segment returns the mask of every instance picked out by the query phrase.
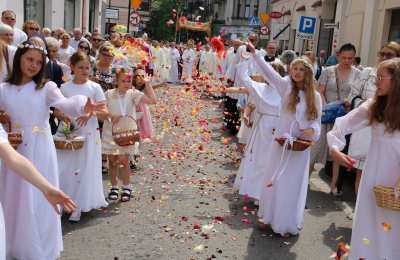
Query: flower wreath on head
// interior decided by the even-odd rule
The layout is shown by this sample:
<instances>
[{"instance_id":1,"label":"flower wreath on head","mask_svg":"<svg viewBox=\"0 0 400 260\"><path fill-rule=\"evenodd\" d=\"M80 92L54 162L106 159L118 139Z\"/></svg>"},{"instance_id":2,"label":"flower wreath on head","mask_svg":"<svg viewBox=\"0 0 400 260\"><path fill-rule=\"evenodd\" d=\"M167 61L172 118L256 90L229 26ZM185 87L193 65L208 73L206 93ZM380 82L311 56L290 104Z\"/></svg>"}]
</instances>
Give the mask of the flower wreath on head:
<instances>
[{"instance_id":1,"label":"flower wreath on head","mask_svg":"<svg viewBox=\"0 0 400 260\"><path fill-rule=\"evenodd\" d=\"M20 44L17 46L19 49L23 49L27 48L32 49L36 49L41 51L45 54L43 55L47 55L47 53L46 49L43 48L43 47L28 43L24 43L26 44Z\"/></svg>"}]
</instances>

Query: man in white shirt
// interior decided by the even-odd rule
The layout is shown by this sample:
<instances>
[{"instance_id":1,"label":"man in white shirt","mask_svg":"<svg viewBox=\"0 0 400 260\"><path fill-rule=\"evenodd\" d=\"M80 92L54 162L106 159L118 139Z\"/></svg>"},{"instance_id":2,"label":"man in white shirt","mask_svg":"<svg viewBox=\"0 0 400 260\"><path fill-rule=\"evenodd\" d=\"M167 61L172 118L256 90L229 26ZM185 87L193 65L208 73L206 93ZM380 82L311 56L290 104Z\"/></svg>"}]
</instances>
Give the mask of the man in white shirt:
<instances>
[{"instance_id":1,"label":"man in white shirt","mask_svg":"<svg viewBox=\"0 0 400 260\"><path fill-rule=\"evenodd\" d=\"M74 36L72 40L71 38L69 45L76 50L77 50L78 44L79 42L82 38L82 33L80 28L74 28L73 31L73 36Z\"/></svg>"},{"instance_id":2,"label":"man in white shirt","mask_svg":"<svg viewBox=\"0 0 400 260\"><path fill-rule=\"evenodd\" d=\"M13 28L14 34L13 46L16 46L23 42L27 40L27 35L21 30L15 27L14 26L16 22L16 14L11 10L4 10L1 15L1 22L8 25Z\"/></svg>"},{"instance_id":3,"label":"man in white shirt","mask_svg":"<svg viewBox=\"0 0 400 260\"><path fill-rule=\"evenodd\" d=\"M64 33L61 37L61 45L59 49L58 50L58 58L59 62L69 65L70 64L69 60L73 53L75 53L75 49L73 48L69 45L70 39L70 37L68 33Z\"/></svg>"}]
</instances>

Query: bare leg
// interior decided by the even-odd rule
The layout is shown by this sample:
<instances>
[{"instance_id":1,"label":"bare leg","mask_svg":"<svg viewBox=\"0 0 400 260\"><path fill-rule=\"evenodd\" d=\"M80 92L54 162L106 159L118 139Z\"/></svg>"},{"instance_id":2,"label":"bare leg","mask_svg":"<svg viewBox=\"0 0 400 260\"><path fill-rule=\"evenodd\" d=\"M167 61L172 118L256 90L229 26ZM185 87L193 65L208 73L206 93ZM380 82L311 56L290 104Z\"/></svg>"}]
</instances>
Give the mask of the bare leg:
<instances>
[{"instance_id":1,"label":"bare leg","mask_svg":"<svg viewBox=\"0 0 400 260\"><path fill-rule=\"evenodd\" d=\"M120 158L120 162L123 167L121 167L122 173L122 182L124 187L129 186L130 182L130 177L131 173L129 165L129 157L128 155L124 155L119 157Z\"/></svg>"},{"instance_id":2,"label":"bare leg","mask_svg":"<svg viewBox=\"0 0 400 260\"><path fill-rule=\"evenodd\" d=\"M114 188L115 187L118 185L117 174L117 166L118 162L117 161L117 157L115 156L110 155L108 156L109 166L109 172L111 184Z\"/></svg>"},{"instance_id":3,"label":"bare leg","mask_svg":"<svg viewBox=\"0 0 400 260\"><path fill-rule=\"evenodd\" d=\"M331 192L333 192L334 193L336 189L336 186L339 174L339 164L335 162L333 162L332 177L330 186Z\"/></svg>"}]
</instances>

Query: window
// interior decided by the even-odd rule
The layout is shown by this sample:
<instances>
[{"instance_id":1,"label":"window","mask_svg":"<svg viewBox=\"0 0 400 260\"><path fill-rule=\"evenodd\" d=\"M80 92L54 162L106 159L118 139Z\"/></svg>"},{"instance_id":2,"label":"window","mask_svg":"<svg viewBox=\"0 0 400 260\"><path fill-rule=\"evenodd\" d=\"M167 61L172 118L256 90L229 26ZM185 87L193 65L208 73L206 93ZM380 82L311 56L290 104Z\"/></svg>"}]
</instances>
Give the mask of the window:
<instances>
[{"instance_id":1,"label":"window","mask_svg":"<svg viewBox=\"0 0 400 260\"><path fill-rule=\"evenodd\" d=\"M259 0L256 0L254 3L254 11L253 16L258 16L259 8Z\"/></svg>"},{"instance_id":2,"label":"window","mask_svg":"<svg viewBox=\"0 0 400 260\"><path fill-rule=\"evenodd\" d=\"M70 31L74 28L75 14L75 0L64 0L64 28L66 31Z\"/></svg>"},{"instance_id":3,"label":"window","mask_svg":"<svg viewBox=\"0 0 400 260\"><path fill-rule=\"evenodd\" d=\"M250 10L250 6L251 0L234 0L234 4L233 8L234 10L233 14L233 18L240 19L246 19L251 16Z\"/></svg>"},{"instance_id":4,"label":"window","mask_svg":"<svg viewBox=\"0 0 400 260\"><path fill-rule=\"evenodd\" d=\"M389 41L395 41L399 42L400 40L400 9L396 9L392 11L390 28L389 35Z\"/></svg>"},{"instance_id":5,"label":"window","mask_svg":"<svg viewBox=\"0 0 400 260\"><path fill-rule=\"evenodd\" d=\"M45 18L44 11L44 0L25 0L24 3L24 20L33 20L37 22L42 28L44 25L44 16Z\"/></svg>"}]
</instances>

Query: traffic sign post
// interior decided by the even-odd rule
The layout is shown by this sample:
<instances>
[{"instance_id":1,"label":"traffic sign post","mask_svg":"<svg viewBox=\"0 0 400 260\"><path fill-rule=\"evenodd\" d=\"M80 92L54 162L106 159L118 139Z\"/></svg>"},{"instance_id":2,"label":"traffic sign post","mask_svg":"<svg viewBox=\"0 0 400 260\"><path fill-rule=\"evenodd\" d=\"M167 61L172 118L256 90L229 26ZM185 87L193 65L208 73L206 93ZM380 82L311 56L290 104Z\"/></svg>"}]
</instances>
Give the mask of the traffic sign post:
<instances>
[{"instance_id":1,"label":"traffic sign post","mask_svg":"<svg viewBox=\"0 0 400 260\"><path fill-rule=\"evenodd\" d=\"M249 26L259 26L260 24L260 20L258 16L250 16L248 22L249 20Z\"/></svg>"},{"instance_id":2,"label":"traffic sign post","mask_svg":"<svg viewBox=\"0 0 400 260\"><path fill-rule=\"evenodd\" d=\"M140 20L140 15L136 12L132 12L130 15L130 24L135 27L138 27L139 24L141 19Z\"/></svg>"},{"instance_id":3,"label":"traffic sign post","mask_svg":"<svg viewBox=\"0 0 400 260\"><path fill-rule=\"evenodd\" d=\"M296 36L296 38L300 39L309 40L313 40L316 26L316 20L317 18L313 16L300 16L299 19L297 31Z\"/></svg>"},{"instance_id":4,"label":"traffic sign post","mask_svg":"<svg viewBox=\"0 0 400 260\"><path fill-rule=\"evenodd\" d=\"M269 17L270 17L274 19L278 19L282 17L284 15L280 12L273 11L275 12L271 12L269 13Z\"/></svg>"},{"instance_id":5,"label":"traffic sign post","mask_svg":"<svg viewBox=\"0 0 400 260\"><path fill-rule=\"evenodd\" d=\"M266 35L270 34L270 30L268 26L262 26L260 29L261 36L262 35Z\"/></svg>"}]
</instances>

